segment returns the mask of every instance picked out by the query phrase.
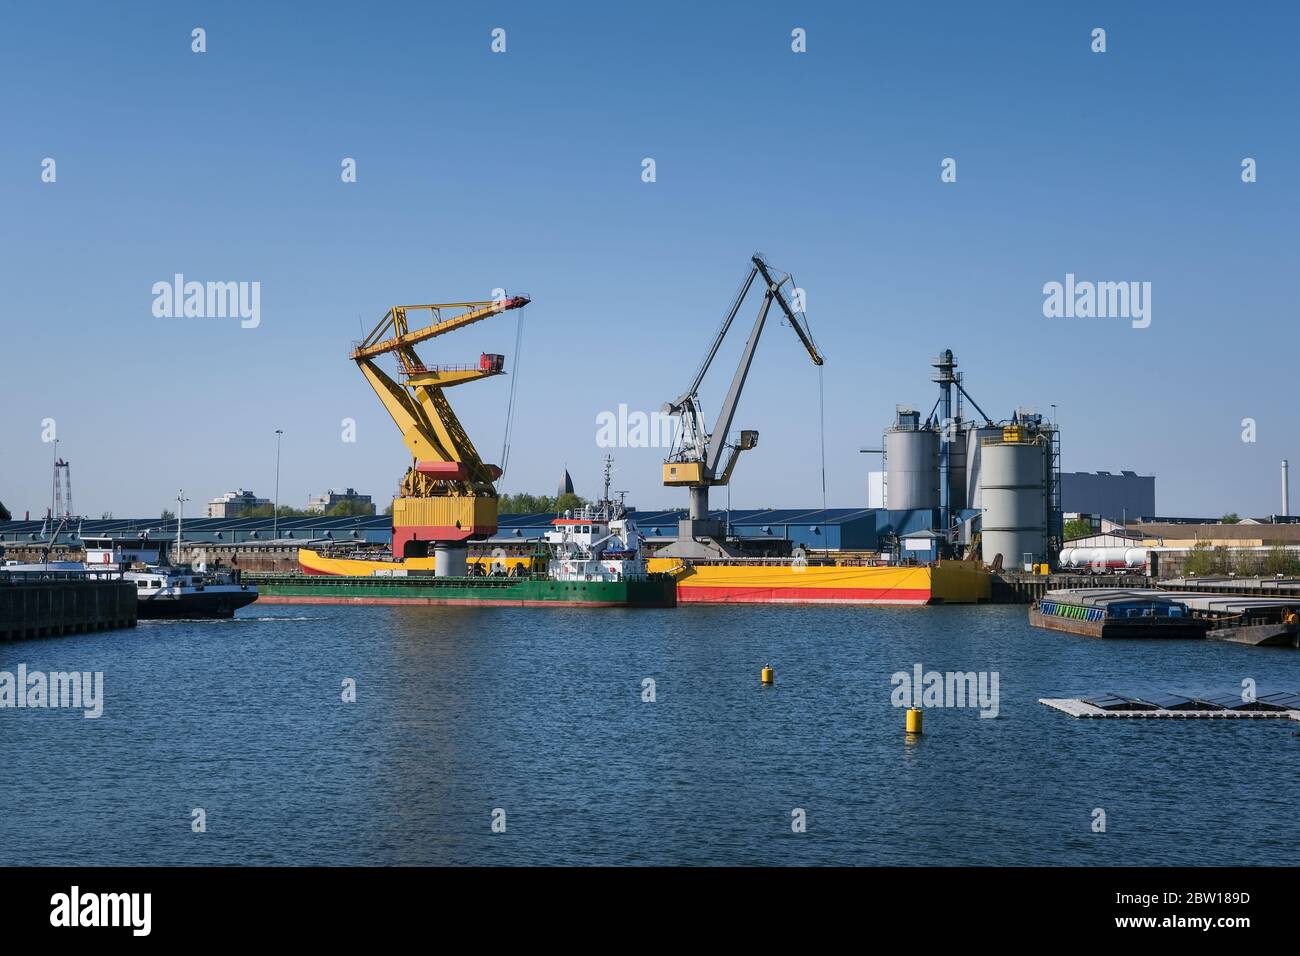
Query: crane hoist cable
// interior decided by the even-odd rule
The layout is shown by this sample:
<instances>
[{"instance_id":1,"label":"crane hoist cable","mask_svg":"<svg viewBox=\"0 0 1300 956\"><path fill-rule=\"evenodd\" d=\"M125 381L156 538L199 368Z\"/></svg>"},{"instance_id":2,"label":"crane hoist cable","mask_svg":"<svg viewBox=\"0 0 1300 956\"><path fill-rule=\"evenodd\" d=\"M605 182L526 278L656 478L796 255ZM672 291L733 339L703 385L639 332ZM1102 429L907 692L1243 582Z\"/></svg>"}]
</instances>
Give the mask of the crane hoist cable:
<instances>
[{"instance_id":1,"label":"crane hoist cable","mask_svg":"<svg viewBox=\"0 0 1300 956\"><path fill-rule=\"evenodd\" d=\"M827 497L825 447L824 385L824 366L817 366L819 394L819 421L821 465L821 483L823 512L827 511Z\"/></svg>"},{"instance_id":2,"label":"crane hoist cable","mask_svg":"<svg viewBox=\"0 0 1300 956\"><path fill-rule=\"evenodd\" d=\"M827 494L825 440L824 387L824 364L816 365L818 377L820 461L821 475L821 484L823 512L827 511ZM816 348L816 341L811 328L811 323L804 309L800 308L794 313L801 318L809 339ZM797 281L791 272L787 272L777 269L785 274L785 278L790 282L792 290L799 288ZM783 316L782 320L783 324L787 321Z\"/></svg>"},{"instance_id":3,"label":"crane hoist cable","mask_svg":"<svg viewBox=\"0 0 1300 956\"><path fill-rule=\"evenodd\" d=\"M514 356L514 370L511 379L505 428L503 440L503 448L500 465L502 478L504 478L508 465L517 384L519 375L521 355L522 331L522 312L518 312L516 316L517 323Z\"/></svg>"}]
</instances>

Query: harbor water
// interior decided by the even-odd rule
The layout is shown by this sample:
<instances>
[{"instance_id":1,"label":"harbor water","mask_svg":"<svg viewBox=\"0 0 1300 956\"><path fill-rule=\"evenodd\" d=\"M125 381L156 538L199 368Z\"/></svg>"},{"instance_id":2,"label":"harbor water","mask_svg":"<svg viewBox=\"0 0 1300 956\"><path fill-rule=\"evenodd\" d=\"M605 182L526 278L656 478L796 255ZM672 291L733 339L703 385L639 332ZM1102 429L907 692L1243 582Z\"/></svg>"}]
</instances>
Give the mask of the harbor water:
<instances>
[{"instance_id":1,"label":"harbor water","mask_svg":"<svg viewBox=\"0 0 1300 956\"><path fill-rule=\"evenodd\" d=\"M1037 698L1234 690L1253 680L1259 692L1300 691L1300 652L1195 641L1107 641L1032 629L1017 606L901 608L770 606L621 610L253 605L225 622L143 622L135 629L0 644L0 670L103 672L103 713L89 720L77 709L0 709L0 864L858 864L1289 865L1300 842L1300 723L1288 720L1076 720L1042 706ZM978 707L926 708L923 737L907 738L890 675L923 670L997 673L997 716L981 717ZM776 671L771 687L759 682L765 664Z\"/></svg>"}]
</instances>

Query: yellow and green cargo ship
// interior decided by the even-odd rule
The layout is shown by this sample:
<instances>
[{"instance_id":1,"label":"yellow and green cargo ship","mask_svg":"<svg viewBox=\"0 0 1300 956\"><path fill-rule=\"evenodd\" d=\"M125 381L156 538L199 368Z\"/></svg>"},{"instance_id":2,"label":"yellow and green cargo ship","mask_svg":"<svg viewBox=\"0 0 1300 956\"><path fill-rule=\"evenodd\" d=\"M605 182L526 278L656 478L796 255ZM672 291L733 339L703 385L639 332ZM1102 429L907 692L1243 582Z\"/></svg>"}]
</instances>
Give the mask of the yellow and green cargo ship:
<instances>
[{"instance_id":1,"label":"yellow and green cargo ship","mask_svg":"<svg viewBox=\"0 0 1300 956\"><path fill-rule=\"evenodd\" d=\"M675 591L674 604L801 604L914 606L946 603L961 604L986 602L990 598L991 576L979 562L947 561L918 566L879 566L859 564L800 564L794 561L730 562L704 562L652 557L645 562L652 577L672 581ZM299 549L298 561L306 580L340 579L373 581L376 570L400 568L407 573L432 574L435 558L409 558L400 562L328 557L310 549ZM469 562L488 566L495 561L508 572L529 573L536 565L527 555L502 558L471 558ZM265 604L270 587L271 601L275 600L274 585L258 581Z\"/></svg>"},{"instance_id":2,"label":"yellow and green cargo ship","mask_svg":"<svg viewBox=\"0 0 1300 956\"><path fill-rule=\"evenodd\" d=\"M435 577L431 573L400 576L320 575L245 575L258 584L260 604L426 605L544 607L672 607L676 605L675 584L669 576L652 575L640 580L559 581L539 576L491 576Z\"/></svg>"},{"instance_id":3,"label":"yellow and green cargo ship","mask_svg":"<svg viewBox=\"0 0 1300 956\"><path fill-rule=\"evenodd\" d=\"M310 549L299 549L298 558L302 574L258 576L259 594L264 603L400 604L547 607L671 607L676 605L677 588L673 576L651 570L635 546L636 527L626 516L586 510L554 520L545 540L545 550L529 556L510 558L501 553L467 562L466 575L435 575L437 557L382 561L328 557Z\"/></svg>"}]
</instances>

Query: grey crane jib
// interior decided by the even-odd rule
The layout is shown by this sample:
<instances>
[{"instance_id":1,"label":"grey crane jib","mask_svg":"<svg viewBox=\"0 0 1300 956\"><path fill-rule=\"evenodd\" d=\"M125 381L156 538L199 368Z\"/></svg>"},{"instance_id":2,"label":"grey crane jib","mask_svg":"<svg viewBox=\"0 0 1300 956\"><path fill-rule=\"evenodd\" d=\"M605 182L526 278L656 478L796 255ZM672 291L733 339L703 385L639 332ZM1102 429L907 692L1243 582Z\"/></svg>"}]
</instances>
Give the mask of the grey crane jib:
<instances>
[{"instance_id":1,"label":"grey crane jib","mask_svg":"<svg viewBox=\"0 0 1300 956\"><path fill-rule=\"evenodd\" d=\"M668 404L668 411L683 416L683 426L686 436L682 453L702 463L705 480L712 483L716 477L738 403L772 304L776 302L817 366L822 366L823 360L806 329L782 293L782 286L793 278L788 274L776 280L763 258L756 253L751 259L752 266L688 390L675 401ZM698 390L754 281L760 275L765 285L763 301L713 428L707 428L699 401Z\"/></svg>"}]
</instances>

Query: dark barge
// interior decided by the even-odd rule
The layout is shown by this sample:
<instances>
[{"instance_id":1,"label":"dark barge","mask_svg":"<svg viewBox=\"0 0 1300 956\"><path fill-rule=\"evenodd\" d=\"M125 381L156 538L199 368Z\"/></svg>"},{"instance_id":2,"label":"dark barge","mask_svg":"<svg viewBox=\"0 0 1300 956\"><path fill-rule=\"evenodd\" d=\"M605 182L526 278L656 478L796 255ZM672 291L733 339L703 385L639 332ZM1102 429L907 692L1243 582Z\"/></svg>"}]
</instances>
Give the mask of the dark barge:
<instances>
[{"instance_id":1,"label":"dark barge","mask_svg":"<svg viewBox=\"0 0 1300 956\"><path fill-rule=\"evenodd\" d=\"M1029 608L1029 621L1032 626L1088 636L1112 638L1205 638L1254 646L1296 646L1300 635L1300 599L1250 597L1143 589L1094 588L1050 591Z\"/></svg>"}]
</instances>

